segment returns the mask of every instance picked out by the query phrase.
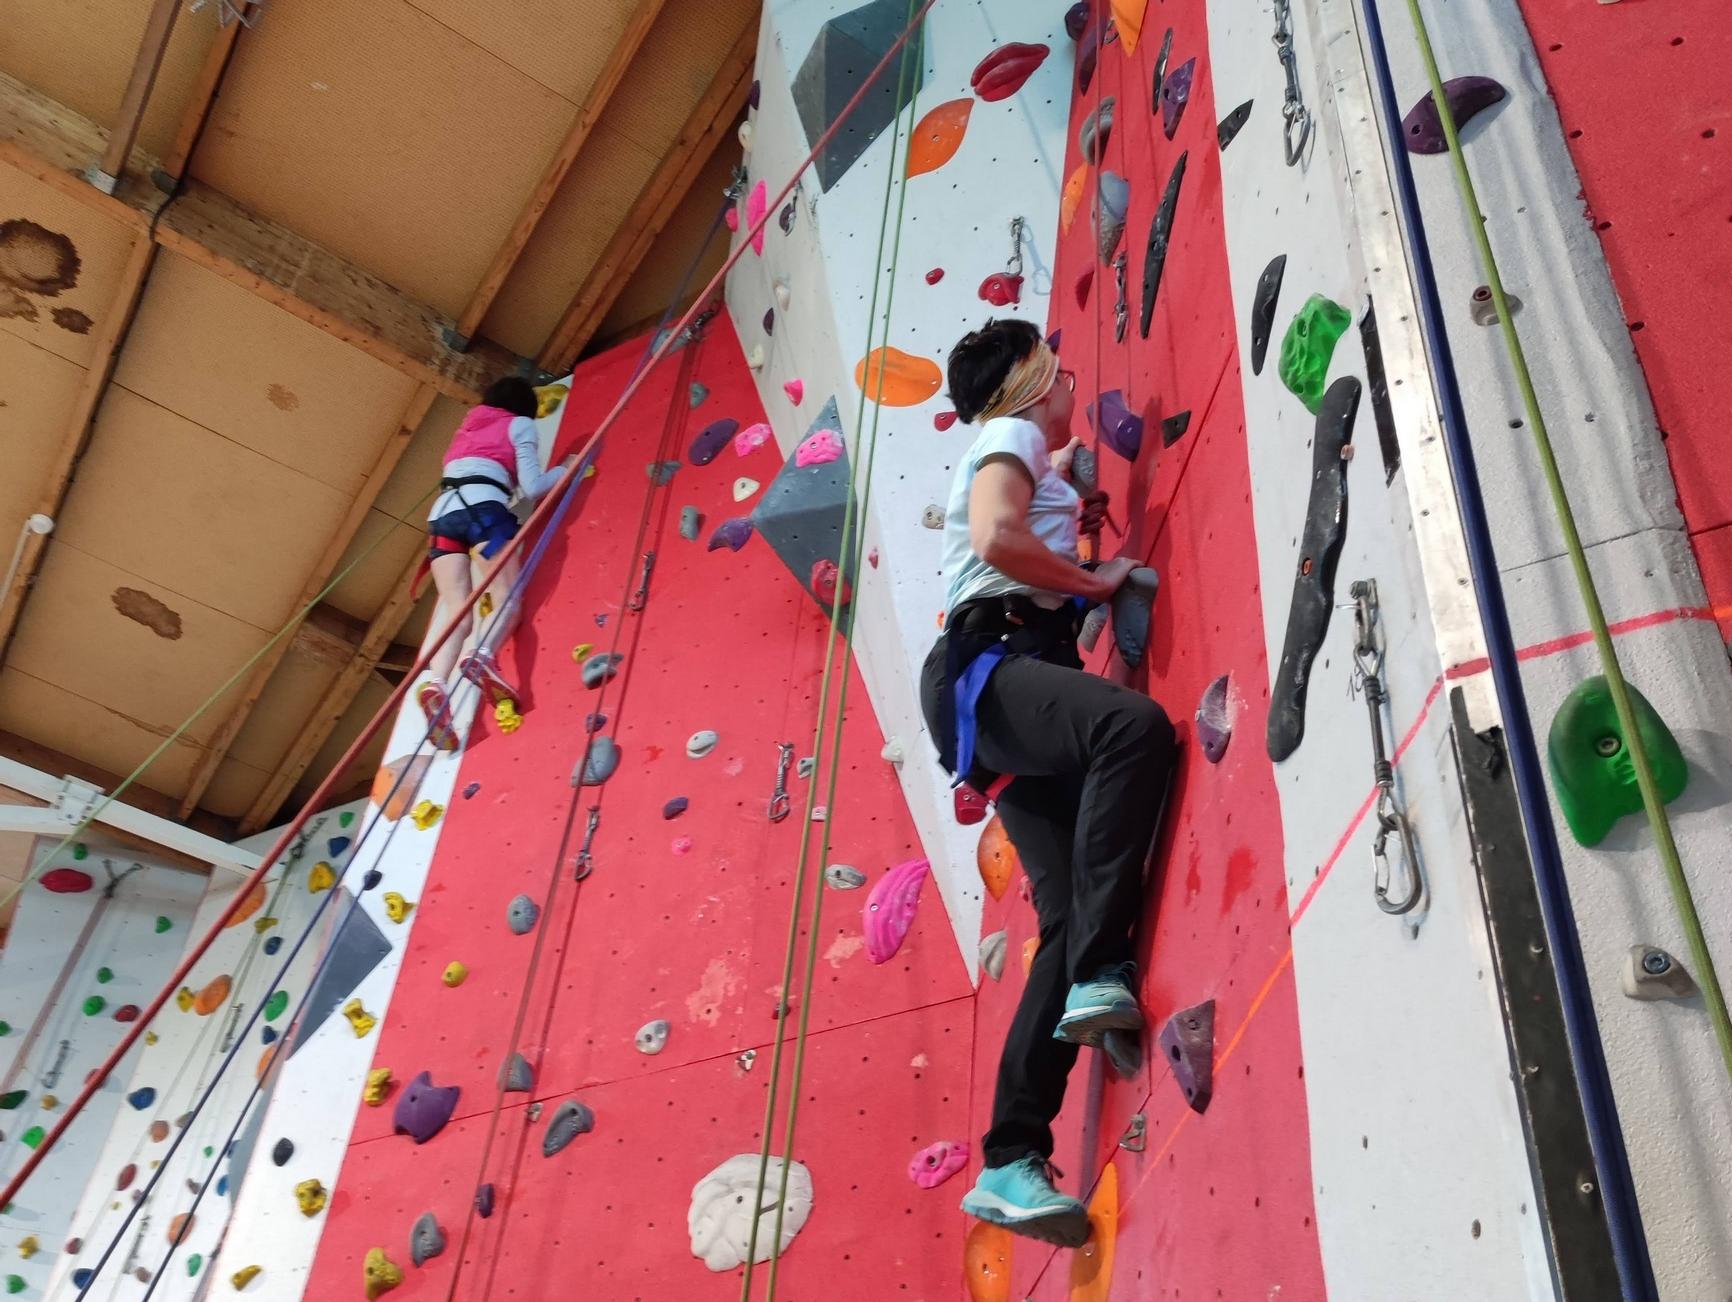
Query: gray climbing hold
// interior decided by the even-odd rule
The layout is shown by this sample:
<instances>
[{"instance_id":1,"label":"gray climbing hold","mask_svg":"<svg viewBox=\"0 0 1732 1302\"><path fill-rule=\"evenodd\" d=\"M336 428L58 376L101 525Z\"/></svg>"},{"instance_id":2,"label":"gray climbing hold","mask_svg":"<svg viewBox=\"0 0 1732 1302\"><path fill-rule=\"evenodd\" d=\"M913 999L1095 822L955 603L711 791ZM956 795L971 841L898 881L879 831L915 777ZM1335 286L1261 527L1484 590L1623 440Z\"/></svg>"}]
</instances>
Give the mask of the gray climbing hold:
<instances>
[{"instance_id":1,"label":"gray climbing hold","mask_svg":"<svg viewBox=\"0 0 1732 1302\"><path fill-rule=\"evenodd\" d=\"M834 397L827 401L805 433L804 438L757 501L750 520L758 533L827 617L832 613L832 603L818 594L812 582L815 568L823 561L838 567L838 587L853 588L852 558L843 554L842 532L849 499L849 460L844 450L835 459L801 466L799 450L825 431L827 443L842 426Z\"/></svg>"},{"instance_id":2,"label":"gray climbing hold","mask_svg":"<svg viewBox=\"0 0 1732 1302\"><path fill-rule=\"evenodd\" d=\"M584 723L586 734L598 733L607 722L608 716L602 713L593 712L587 715Z\"/></svg>"},{"instance_id":3,"label":"gray climbing hold","mask_svg":"<svg viewBox=\"0 0 1732 1302\"><path fill-rule=\"evenodd\" d=\"M514 1092L527 1093L531 1092L534 1082L534 1070L521 1052L514 1052L502 1066L499 1075L499 1087L503 1092L510 1093Z\"/></svg>"},{"instance_id":4,"label":"gray climbing hold","mask_svg":"<svg viewBox=\"0 0 1732 1302\"><path fill-rule=\"evenodd\" d=\"M1635 944L1628 951L1622 976L1623 989L1626 996L1635 1000L1650 1001L1669 998L1686 999L1700 993L1697 984L1680 962L1664 949L1644 944Z\"/></svg>"},{"instance_id":5,"label":"gray climbing hold","mask_svg":"<svg viewBox=\"0 0 1732 1302\"><path fill-rule=\"evenodd\" d=\"M1113 598L1112 605L1113 614L1112 623L1116 645L1126 665L1134 669L1141 664L1147 648L1153 607L1159 588L1159 574L1151 567L1138 567L1132 571Z\"/></svg>"},{"instance_id":6,"label":"gray climbing hold","mask_svg":"<svg viewBox=\"0 0 1732 1302\"><path fill-rule=\"evenodd\" d=\"M665 803L662 812L663 820L671 820L678 817L688 809L690 803L688 797L678 796L671 799Z\"/></svg>"},{"instance_id":7,"label":"gray climbing hold","mask_svg":"<svg viewBox=\"0 0 1732 1302\"><path fill-rule=\"evenodd\" d=\"M710 392L709 388L702 383L694 380L690 385L689 392L689 405L693 409L699 406L708 397Z\"/></svg>"},{"instance_id":8,"label":"gray climbing hold","mask_svg":"<svg viewBox=\"0 0 1732 1302\"><path fill-rule=\"evenodd\" d=\"M295 1147L291 1140L285 1137L278 1140L273 1147L271 1155L273 1164L279 1167L284 1166L293 1156Z\"/></svg>"},{"instance_id":9,"label":"gray climbing hold","mask_svg":"<svg viewBox=\"0 0 1732 1302\"><path fill-rule=\"evenodd\" d=\"M820 28L793 79L790 90L809 146L816 146L857 93L865 88L857 109L850 116L845 130L837 132L817 155L814 166L822 192L828 192L910 102L915 100L924 82L925 60L919 56L924 34L918 30L906 41L903 60L891 59L882 72L868 82L867 78L896 43L907 23L908 9L905 0L873 0L830 18Z\"/></svg>"},{"instance_id":10,"label":"gray climbing hold","mask_svg":"<svg viewBox=\"0 0 1732 1302\"><path fill-rule=\"evenodd\" d=\"M1109 607L1105 605L1098 605L1091 608L1085 616L1079 631L1078 642L1083 650L1091 652L1095 649L1101 635L1105 630L1108 620Z\"/></svg>"},{"instance_id":11,"label":"gray climbing hold","mask_svg":"<svg viewBox=\"0 0 1732 1302\"><path fill-rule=\"evenodd\" d=\"M698 759L702 758L713 752L719 741L719 736L714 730L699 730L689 738L686 747L687 758Z\"/></svg>"},{"instance_id":12,"label":"gray climbing hold","mask_svg":"<svg viewBox=\"0 0 1732 1302\"><path fill-rule=\"evenodd\" d=\"M512 932L517 935L523 935L533 930L538 920L539 906L527 894L519 894L513 898L508 906L508 924Z\"/></svg>"},{"instance_id":13,"label":"gray climbing hold","mask_svg":"<svg viewBox=\"0 0 1732 1302\"><path fill-rule=\"evenodd\" d=\"M418 1267L443 1253L447 1245L445 1235L433 1212L429 1211L422 1214L411 1228L409 1253L412 1263Z\"/></svg>"},{"instance_id":14,"label":"gray climbing hold","mask_svg":"<svg viewBox=\"0 0 1732 1302\"><path fill-rule=\"evenodd\" d=\"M935 504L930 504L922 510L921 521L922 526L931 530L940 530L944 527L945 514L943 508Z\"/></svg>"},{"instance_id":15,"label":"gray climbing hold","mask_svg":"<svg viewBox=\"0 0 1732 1302\"><path fill-rule=\"evenodd\" d=\"M997 981L1001 979L1005 964L1008 944L1007 931L1002 929L981 938L979 952L982 968L992 980Z\"/></svg>"},{"instance_id":16,"label":"gray climbing hold","mask_svg":"<svg viewBox=\"0 0 1732 1302\"><path fill-rule=\"evenodd\" d=\"M495 1208L495 1186L490 1182L478 1186L474 1201L475 1210L482 1219L490 1218Z\"/></svg>"},{"instance_id":17,"label":"gray climbing hold","mask_svg":"<svg viewBox=\"0 0 1732 1302\"><path fill-rule=\"evenodd\" d=\"M1130 195L1129 182L1116 172L1103 169L1099 174L1097 185L1097 203L1091 211L1091 219L1095 230L1097 254L1102 265L1110 264L1123 234L1128 214Z\"/></svg>"},{"instance_id":18,"label":"gray climbing hold","mask_svg":"<svg viewBox=\"0 0 1732 1302\"><path fill-rule=\"evenodd\" d=\"M853 866L842 864L834 864L827 867L825 871L826 882L835 890L853 890L864 886L867 880L866 874Z\"/></svg>"},{"instance_id":19,"label":"gray climbing hold","mask_svg":"<svg viewBox=\"0 0 1732 1302\"><path fill-rule=\"evenodd\" d=\"M597 652L587 659L582 668L582 680L586 688L596 688L617 675L619 666L624 657L622 653L612 652Z\"/></svg>"},{"instance_id":20,"label":"gray climbing hold","mask_svg":"<svg viewBox=\"0 0 1732 1302\"><path fill-rule=\"evenodd\" d=\"M567 1146L576 1138L593 1130L595 1123L594 1113L587 1106L573 1099L567 1099L560 1104L550 1119L543 1136L542 1149L544 1157L553 1157Z\"/></svg>"},{"instance_id":21,"label":"gray climbing hold","mask_svg":"<svg viewBox=\"0 0 1732 1302\"><path fill-rule=\"evenodd\" d=\"M1116 102L1114 97L1108 96L1103 98L1099 106L1089 114L1079 129L1078 140L1080 150L1084 159L1097 166L1103 161L1107 144L1113 127Z\"/></svg>"},{"instance_id":22,"label":"gray climbing hold","mask_svg":"<svg viewBox=\"0 0 1732 1302\"><path fill-rule=\"evenodd\" d=\"M665 486L670 482L682 464L676 460L646 463L646 474L655 486Z\"/></svg>"},{"instance_id":23,"label":"gray climbing hold","mask_svg":"<svg viewBox=\"0 0 1732 1302\"><path fill-rule=\"evenodd\" d=\"M662 1052L666 1046L670 1031L670 1025L666 1020L658 1019L649 1022L639 1029L635 1037L635 1044L638 1051L648 1056L655 1056Z\"/></svg>"},{"instance_id":24,"label":"gray climbing hold","mask_svg":"<svg viewBox=\"0 0 1732 1302\"><path fill-rule=\"evenodd\" d=\"M696 542L700 538L705 518L703 512L694 506L689 505L682 508L678 529L681 537L688 541Z\"/></svg>"},{"instance_id":25,"label":"gray climbing hold","mask_svg":"<svg viewBox=\"0 0 1732 1302\"><path fill-rule=\"evenodd\" d=\"M597 734L591 740L586 753L574 768L572 779L572 786L599 786L606 782L618 768L621 756L620 749L611 737Z\"/></svg>"}]
</instances>

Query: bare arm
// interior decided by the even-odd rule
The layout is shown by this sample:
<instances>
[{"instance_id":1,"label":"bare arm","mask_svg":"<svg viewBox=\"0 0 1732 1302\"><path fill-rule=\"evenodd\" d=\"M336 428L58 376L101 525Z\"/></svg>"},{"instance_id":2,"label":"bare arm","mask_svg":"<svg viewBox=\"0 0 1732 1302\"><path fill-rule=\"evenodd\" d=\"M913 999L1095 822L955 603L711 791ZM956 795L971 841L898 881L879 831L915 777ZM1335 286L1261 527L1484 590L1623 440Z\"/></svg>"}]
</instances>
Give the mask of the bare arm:
<instances>
[{"instance_id":1,"label":"bare arm","mask_svg":"<svg viewBox=\"0 0 1732 1302\"><path fill-rule=\"evenodd\" d=\"M1048 548L1027 528L1027 515L1035 487L1025 467L1009 454L987 458L975 472L968 505L971 549L986 563L1016 581L1037 588L1079 595L1099 602L1111 598L1123 574L1095 575Z\"/></svg>"}]
</instances>

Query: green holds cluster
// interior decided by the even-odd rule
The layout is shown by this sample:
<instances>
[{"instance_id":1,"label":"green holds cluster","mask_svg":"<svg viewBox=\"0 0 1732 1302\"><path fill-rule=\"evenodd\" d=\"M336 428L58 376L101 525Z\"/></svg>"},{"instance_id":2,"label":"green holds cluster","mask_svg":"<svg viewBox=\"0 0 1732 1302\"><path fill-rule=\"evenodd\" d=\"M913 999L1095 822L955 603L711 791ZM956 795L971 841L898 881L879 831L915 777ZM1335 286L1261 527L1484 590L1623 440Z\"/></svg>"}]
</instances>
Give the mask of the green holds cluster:
<instances>
[{"instance_id":1,"label":"green holds cluster","mask_svg":"<svg viewBox=\"0 0 1732 1302\"><path fill-rule=\"evenodd\" d=\"M99 995L92 995L82 1002L82 1010L86 1016L94 1016L102 1011L106 1005L105 999Z\"/></svg>"},{"instance_id":2,"label":"green holds cluster","mask_svg":"<svg viewBox=\"0 0 1732 1302\"><path fill-rule=\"evenodd\" d=\"M159 915L155 921L155 931L159 934L165 933L172 928L172 921L167 916Z\"/></svg>"},{"instance_id":3,"label":"green holds cluster","mask_svg":"<svg viewBox=\"0 0 1732 1302\"><path fill-rule=\"evenodd\" d=\"M21 1141L29 1148L34 1149L38 1147L45 1137L45 1129L40 1126L33 1126L25 1131L20 1137Z\"/></svg>"},{"instance_id":4,"label":"green holds cluster","mask_svg":"<svg viewBox=\"0 0 1732 1302\"><path fill-rule=\"evenodd\" d=\"M96 974L96 979L98 983L105 984L113 980L114 974L110 968L104 966L99 968Z\"/></svg>"},{"instance_id":5,"label":"green holds cluster","mask_svg":"<svg viewBox=\"0 0 1732 1302\"><path fill-rule=\"evenodd\" d=\"M1281 381L1315 415L1319 410L1325 388L1325 381L1334 348L1351 323L1351 312L1320 294L1312 294L1290 323L1281 345L1278 368Z\"/></svg>"},{"instance_id":6,"label":"green holds cluster","mask_svg":"<svg viewBox=\"0 0 1732 1302\"><path fill-rule=\"evenodd\" d=\"M1643 804L1628 746L1605 677L1596 675L1582 682L1567 697L1554 718L1548 738L1548 764L1558 800L1574 837L1584 846L1598 845L1622 816L1641 811ZM1685 791L1689 767L1675 738L1652 704L1633 686L1626 684L1631 710L1664 802L1669 803Z\"/></svg>"}]
</instances>

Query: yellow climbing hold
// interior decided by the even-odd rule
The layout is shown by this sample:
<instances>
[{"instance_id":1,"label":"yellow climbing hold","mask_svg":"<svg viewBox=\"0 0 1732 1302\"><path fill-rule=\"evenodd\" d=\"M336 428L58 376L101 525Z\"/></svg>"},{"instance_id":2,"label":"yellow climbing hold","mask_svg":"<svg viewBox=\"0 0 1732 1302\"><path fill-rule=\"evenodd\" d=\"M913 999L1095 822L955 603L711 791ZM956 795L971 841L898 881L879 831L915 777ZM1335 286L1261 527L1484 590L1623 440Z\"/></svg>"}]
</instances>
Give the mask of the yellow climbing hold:
<instances>
[{"instance_id":1,"label":"yellow climbing hold","mask_svg":"<svg viewBox=\"0 0 1732 1302\"><path fill-rule=\"evenodd\" d=\"M402 923L414 908L415 904L406 900L400 893L392 891L384 893L383 900L387 915L392 922Z\"/></svg>"},{"instance_id":2,"label":"yellow climbing hold","mask_svg":"<svg viewBox=\"0 0 1732 1302\"><path fill-rule=\"evenodd\" d=\"M336 879L335 873L329 862L319 861L310 871L307 883L309 893L317 894L329 890L335 885Z\"/></svg>"},{"instance_id":3,"label":"yellow climbing hold","mask_svg":"<svg viewBox=\"0 0 1732 1302\"><path fill-rule=\"evenodd\" d=\"M146 1046L153 1046L157 1044L160 1038L156 1032L152 1031L147 1031L145 1037Z\"/></svg>"},{"instance_id":4,"label":"yellow climbing hold","mask_svg":"<svg viewBox=\"0 0 1732 1302\"><path fill-rule=\"evenodd\" d=\"M379 1067L369 1071L363 1093L363 1100L365 1104L376 1107L382 1105L388 1093L393 1074L389 1067Z\"/></svg>"},{"instance_id":5,"label":"yellow climbing hold","mask_svg":"<svg viewBox=\"0 0 1732 1302\"><path fill-rule=\"evenodd\" d=\"M358 1039L365 1036L376 1026L376 1018L365 1010L360 998L353 998L342 1008L343 1015L350 1023Z\"/></svg>"},{"instance_id":6,"label":"yellow climbing hold","mask_svg":"<svg viewBox=\"0 0 1732 1302\"><path fill-rule=\"evenodd\" d=\"M1110 1163L1103 1170L1089 1205L1091 1232L1088 1242L1072 1254L1070 1266L1070 1302L1108 1302L1112 1280L1119 1206L1116 1167Z\"/></svg>"},{"instance_id":7,"label":"yellow climbing hold","mask_svg":"<svg viewBox=\"0 0 1732 1302\"><path fill-rule=\"evenodd\" d=\"M278 918L270 916L260 916L253 921L253 928L257 934L262 934L278 924Z\"/></svg>"},{"instance_id":8,"label":"yellow climbing hold","mask_svg":"<svg viewBox=\"0 0 1732 1302\"><path fill-rule=\"evenodd\" d=\"M468 975L468 970L465 964L460 961L452 961L445 969L442 976L443 983L448 987L454 988L461 985Z\"/></svg>"},{"instance_id":9,"label":"yellow climbing hold","mask_svg":"<svg viewBox=\"0 0 1732 1302\"><path fill-rule=\"evenodd\" d=\"M554 383L534 388L537 398L537 419L545 418L555 412L565 399L569 391L569 386L561 383Z\"/></svg>"},{"instance_id":10,"label":"yellow climbing hold","mask_svg":"<svg viewBox=\"0 0 1732 1302\"><path fill-rule=\"evenodd\" d=\"M295 1187L295 1196L299 1207L303 1215L309 1218L316 1215L326 1207L328 1191L316 1177L300 1182Z\"/></svg>"},{"instance_id":11,"label":"yellow climbing hold","mask_svg":"<svg viewBox=\"0 0 1732 1302\"><path fill-rule=\"evenodd\" d=\"M231 1284L237 1291L245 1289L248 1284L261 1273L262 1267L258 1265L249 1265L238 1270L231 1275Z\"/></svg>"},{"instance_id":12,"label":"yellow climbing hold","mask_svg":"<svg viewBox=\"0 0 1732 1302\"><path fill-rule=\"evenodd\" d=\"M511 698L502 698L495 704L494 718L502 734L513 733L522 726L523 718L516 708L515 703Z\"/></svg>"},{"instance_id":13,"label":"yellow climbing hold","mask_svg":"<svg viewBox=\"0 0 1732 1302\"><path fill-rule=\"evenodd\" d=\"M382 1294L399 1286L403 1280L403 1271L387 1257L383 1249L375 1247L368 1250L364 1260L364 1279L366 1295L369 1300L376 1299Z\"/></svg>"},{"instance_id":14,"label":"yellow climbing hold","mask_svg":"<svg viewBox=\"0 0 1732 1302\"><path fill-rule=\"evenodd\" d=\"M184 1012L192 1009L196 996L190 988L183 986L177 993L175 997L178 1008Z\"/></svg>"},{"instance_id":15,"label":"yellow climbing hold","mask_svg":"<svg viewBox=\"0 0 1732 1302\"><path fill-rule=\"evenodd\" d=\"M56 1095L48 1093L41 1096L39 1101L41 1107L45 1110L53 1110L57 1108L59 1101Z\"/></svg>"},{"instance_id":16,"label":"yellow climbing hold","mask_svg":"<svg viewBox=\"0 0 1732 1302\"><path fill-rule=\"evenodd\" d=\"M429 800L423 799L415 804L410 811L410 817L418 829L426 830L437 822L444 811L444 807Z\"/></svg>"},{"instance_id":17,"label":"yellow climbing hold","mask_svg":"<svg viewBox=\"0 0 1732 1302\"><path fill-rule=\"evenodd\" d=\"M40 1243L36 1235L29 1235L20 1241L19 1248L20 1256L27 1260L33 1257L40 1249Z\"/></svg>"},{"instance_id":18,"label":"yellow climbing hold","mask_svg":"<svg viewBox=\"0 0 1732 1302\"><path fill-rule=\"evenodd\" d=\"M486 620L493 612L493 603L491 593L484 590L479 600L477 609L478 617Z\"/></svg>"},{"instance_id":19,"label":"yellow climbing hold","mask_svg":"<svg viewBox=\"0 0 1732 1302\"><path fill-rule=\"evenodd\" d=\"M574 661L580 663L586 660L594 650L594 643L581 643L574 647L571 654Z\"/></svg>"}]
</instances>

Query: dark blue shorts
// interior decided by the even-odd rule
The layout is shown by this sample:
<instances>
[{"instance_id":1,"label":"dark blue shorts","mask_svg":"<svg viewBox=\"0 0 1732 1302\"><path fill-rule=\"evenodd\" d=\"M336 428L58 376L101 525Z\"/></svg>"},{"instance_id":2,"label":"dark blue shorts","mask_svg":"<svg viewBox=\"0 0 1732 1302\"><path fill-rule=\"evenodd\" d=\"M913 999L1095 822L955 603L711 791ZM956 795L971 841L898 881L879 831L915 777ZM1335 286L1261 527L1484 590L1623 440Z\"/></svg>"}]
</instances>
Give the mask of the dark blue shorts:
<instances>
[{"instance_id":1,"label":"dark blue shorts","mask_svg":"<svg viewBox=\"0 0 1732 1302\"><path fill-rule=\"evenodd\" d=\"M503 504L492 500L446 513L429 524L429 551L432 558L463 553L478 547L483 558L491 559L503 545L515 536L520 527L516 516Z\"/></svg>"}]
</instances>

